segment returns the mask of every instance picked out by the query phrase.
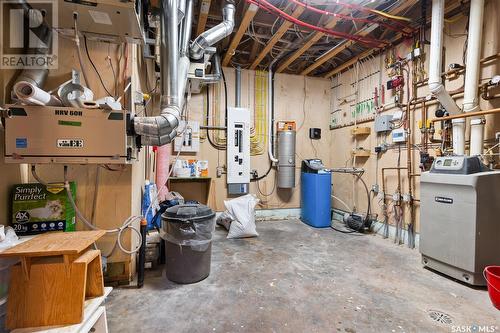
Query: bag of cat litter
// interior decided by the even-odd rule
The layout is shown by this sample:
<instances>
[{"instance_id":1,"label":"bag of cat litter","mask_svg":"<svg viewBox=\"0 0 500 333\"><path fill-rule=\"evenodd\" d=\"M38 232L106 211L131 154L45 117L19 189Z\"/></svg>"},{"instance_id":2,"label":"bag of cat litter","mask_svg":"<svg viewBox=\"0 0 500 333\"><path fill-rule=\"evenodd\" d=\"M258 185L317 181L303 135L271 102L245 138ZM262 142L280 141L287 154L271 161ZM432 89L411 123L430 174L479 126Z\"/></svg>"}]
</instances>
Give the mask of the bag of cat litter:
<instances>
[{"instance_id":1,"label":"bag of cat litter","mask_svg":"<svg viewBox=\"0 0 500 333\"><path fill-rule=\"evenodd\" d=\"M39 183L13 185L11 196L12 201L11 220L12 225L17 235L30 235L37 234L49 231L75 231L75 212L67 197L66 191L63 183L51 184L46 186ZM76 198L76 183L71 181L70 186L73 198Z\"/></svg>"}]
</instances>

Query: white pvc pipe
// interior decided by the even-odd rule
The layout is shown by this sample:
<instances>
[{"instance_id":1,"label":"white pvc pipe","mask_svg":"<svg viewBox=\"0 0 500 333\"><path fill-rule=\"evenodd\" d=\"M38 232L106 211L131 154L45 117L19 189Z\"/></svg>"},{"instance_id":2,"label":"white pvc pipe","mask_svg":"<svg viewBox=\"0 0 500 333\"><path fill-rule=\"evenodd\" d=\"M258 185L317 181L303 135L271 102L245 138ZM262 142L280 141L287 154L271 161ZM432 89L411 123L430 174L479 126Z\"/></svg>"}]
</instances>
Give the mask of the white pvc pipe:
<instances>
[{"instance_id":1,"label":"white pvc pipe","mask_svg":"<svg viewBox=\"0 0 500 333\"><path fill-rule=\"evenodd\" d=\"M453 119L452 122L452 132L453 150L453 154L456 155L465 155L465 136L466 124L465 119Z\"/></svg>"},{"instance_id":2,"label":"white pvc pipe","mask_svg":"<svg viewBox=\"0 0 500 333\"><path fill-rule=\"evenodd\" d=\"M431 36L430 52L429 75L429 90L439 101L450 114L456 114L460 113L460 109L446 90L442 82L441 75L442 65L443 35L445 0L433 0L432 5Z\"/></svg>"},{"instance_id":3,"label":"white pvc pipe","mask_svg":"<svg viewBox=\"0 0 500 333\"><path fill-rule=\"evenodd\" d=\"M467 53L466 62L467 66L465 75L464 94L463 108L465 112L470 112L479 111L479 101L478 90L480 70L480 63L483 23L484 0L472 0L470 4L470 13L468 39ZM471 118L471 126L470 149L469 154L472 156L483 154L484 126L484 117Z\"/></svg>"},{"instance_id":4,"label":"white pvc pipe","mask_svg":"<svg viewBox=\"0 0 500 333\"><path fill-rule=\"evenodd\" d=\"M485 122L484 117L477 118L471 119L470 136L470 149L469 156L475 156L483 154L484 129Z\"/></svg>"},{"instance_id":5,"label":"white pvc pipe","mask_svg":"<svg viewBox=\"0 0 500 333\"><path fill-rule=\"evenodd\" d=\"M272 66L274 63L269 66L268 79L268 125L268 152L269 158L273 163L277 163L278 159L274 156L272 148L272 129L274 125L274 123L271 115L272 113L272 108L273 94L272 83L273 77Z\"/></svg>"},{"instance_id":6,"label":"white pvc pipe","mask_svg":"<svg viewBox=\"0 0 500 333\"><path fill-rule=\"evenodd\" d=\"M456 114L460 113L460 109L445 88L442 82L441 76L442 66L443 35L444 21L445 0L433 0L432 5L431 34L429 72L429 81L428 85L430 91L450 114ZM453 151L455 155L464 155L465 151L465 119L455 119L452 123Z\"/></svg>"}]
</instances>

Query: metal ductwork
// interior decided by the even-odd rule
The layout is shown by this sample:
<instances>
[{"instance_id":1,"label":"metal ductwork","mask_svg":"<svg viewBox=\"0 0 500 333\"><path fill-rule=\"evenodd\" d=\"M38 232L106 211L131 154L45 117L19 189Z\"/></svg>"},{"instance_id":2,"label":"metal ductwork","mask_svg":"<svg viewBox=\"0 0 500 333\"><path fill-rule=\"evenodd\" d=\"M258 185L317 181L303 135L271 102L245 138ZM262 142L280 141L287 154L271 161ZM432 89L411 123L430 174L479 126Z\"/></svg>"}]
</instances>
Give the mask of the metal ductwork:
<instances>
[{"instance_id":1,"label":"metal ductwork","mask_svg":"<svg viewBox=\"0 0 500 333\"><path fill-rule=\"evenodd\" d=\"M212 64L212 73L210 74L206 74L204 80L203 78L203 83L208 84L216 83L220 81L222 77L221 62L220 56L216 53L213 57Z\"/></svg>"},{"instance_id":2,"label":"metal ductwork","mask_svg":"<svg viewBox=\"0 0 500 333\"><path fill-rule=\"evenodd\" d=\"M235 7L233 3L227 2L223 9L223 21L217 25L199 35L193 42L190 48L190 52L191 58L197 60L202 59L205 52L205 49L213 45L228 36L233 32L234 26L234 21Z\"/></svg>"},{"instance_id":3,"label":"metal ductwork","mask_svg":"<svg viewBox=\"0 0 500 333\"><path fill-rule=\"evenodd\" d=\"M14 85L20 82L26 82L40 88L44 85L48 75L48 69L23 69L14 82ZM36 33L39 39L45 43L43 44L49 45L52 41L52 30L45 22L38 27ZM28 49L27 52L37 54L46 54L49 49L45 48L37 48L35 49ZM31 6L24 1L19 2L23 7L25 13L29 13Z\"/></svg>"},{"instance_id":4,"label":"metal ductwork","mask_svg":"<svg viewBox=\"0 0 500 333\"><path fill-rule=\"evenodd\" d=\"M205 49L232 33L234 25L234 14L235 8L232 3L227 3L223 10L224 22L201 34L189 48L193 13L193 0L163 0L160 19L160 62L161 76L160 80L162 93L160 115L153 117L134 117L133 122L133 128L136 134L141 136L141 144L161 146L170 143L177 135L177 129L183 108L190 64L189 53L193 54L193 49L198 50L194 54L200 54L200 58L204 56ZM212 80L220 79L220 59L216 55Z\"/></svg>"},{"instance_id":5,"label":"metal ductwork","mask_svg":"<svg viewBox=\"0 0 500 333\"><path fill-rule=\"evenodd\" d=\"M140 141L144 145L153 145L160 146L169 143L176 137L177 133L176 129L179 123L181 113L180 102L184 93L186 79L179 80L179 32L178 17L179 9L178 0L167 0L161 2L160 32L161 36L160 43L160 62L161 76L160 80L162 93L161 100L161 110L159 116L151 117L135 117L133 125L135 133L142 136ZM185 82L183 87L179 81Z\"/></svg>"}]
</instances>

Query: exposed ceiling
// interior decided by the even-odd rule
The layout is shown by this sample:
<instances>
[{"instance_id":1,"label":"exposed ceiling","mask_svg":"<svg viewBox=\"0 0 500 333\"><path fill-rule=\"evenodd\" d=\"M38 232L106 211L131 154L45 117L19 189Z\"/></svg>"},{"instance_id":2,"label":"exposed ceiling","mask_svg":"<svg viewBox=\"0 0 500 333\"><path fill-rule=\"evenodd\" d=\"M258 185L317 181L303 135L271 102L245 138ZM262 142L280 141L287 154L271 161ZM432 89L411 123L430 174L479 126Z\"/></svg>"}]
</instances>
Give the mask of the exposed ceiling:
<instances>
[{"instance_id":1,"label":"exposed ceiling","mask_svg":"<svg viewBox=\"0 0 500 333\"><path fill-rule=\"evenodd\" d=\"M382 49L406 37L417 36L422 21L422 12L427 18L430 14L430 2L417 0L294 0L266 0L271 4L287 14L304 22L340 33L335 36L298 25L280 17L255 4L264 5L263 0L255 0L253 5L244 0L240 0L236 2L237 9L234 33L219 46L223 54L223 66L235 66L239 65L243 68L256 69L267 69L272 61L276 60L273 69L278 72L324 77L329 77L351 60L361 55L367 55ZM199 0L196 6L194 23L196 31L200 32L221 22L221 9L225 0ZM448 5L447 12L459 10L460 1L453 1ZM409 18L409 22L404 20L388 17L388 15ZM361 8L351 8L351 4L364 6L365 11ZM366 10L367 8L377 10L389 15L382 14ZM317 10L340 14L336 16L325 13L319 13ZM313 9L301 6L298 2L314 7ZM373 40L377 41L378 45L373 45Z\"/></svg>"}]
</instances>

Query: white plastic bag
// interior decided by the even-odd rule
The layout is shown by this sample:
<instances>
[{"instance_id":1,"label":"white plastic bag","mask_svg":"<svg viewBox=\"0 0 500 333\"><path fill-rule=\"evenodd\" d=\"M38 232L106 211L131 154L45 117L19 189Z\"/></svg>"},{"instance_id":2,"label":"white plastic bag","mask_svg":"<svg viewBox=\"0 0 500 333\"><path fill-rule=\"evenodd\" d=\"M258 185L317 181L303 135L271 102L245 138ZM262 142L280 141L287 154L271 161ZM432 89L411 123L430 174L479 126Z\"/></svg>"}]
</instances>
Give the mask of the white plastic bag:
<instances>
[{"instance_id":1,"label":"white plastic bag","mask_svg":"<svg viewBox=\"0 0 500 333\"><path fill-rule=\"evenodd\" d=\"M14 246L21 242L20 241L13 228L11 227L7 227L1 226L0 231L0 251L2 251Z\"/></svg>"},{"instance_id":2,"label":"white plastic bag","mask_svg":"<svg viewBox=\"0 0 500 333\"><path fill-rule=\"evenodd\" d=\"M227 211L226 211L222 213L217 217L216 224L221 226L227 230L228 231L229 231L232 221L234 221L234 217L230 215Z\"/></svg>"},{"instance_id":3,"label":"white plastic bag","mask_svg":"<svg viewBox=\"0 0 500 333\"><path fill-rule=\"evenodd\" d=\"M251 194L230 200L224 202L227 212L231 216L235 218L231 223L227 237L228 239L237 238L253 237L258 236L255 223L255 208L260 199Z\"/></svg>"}]
</instances>

